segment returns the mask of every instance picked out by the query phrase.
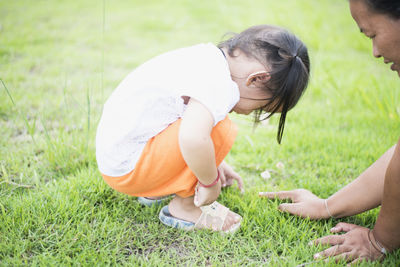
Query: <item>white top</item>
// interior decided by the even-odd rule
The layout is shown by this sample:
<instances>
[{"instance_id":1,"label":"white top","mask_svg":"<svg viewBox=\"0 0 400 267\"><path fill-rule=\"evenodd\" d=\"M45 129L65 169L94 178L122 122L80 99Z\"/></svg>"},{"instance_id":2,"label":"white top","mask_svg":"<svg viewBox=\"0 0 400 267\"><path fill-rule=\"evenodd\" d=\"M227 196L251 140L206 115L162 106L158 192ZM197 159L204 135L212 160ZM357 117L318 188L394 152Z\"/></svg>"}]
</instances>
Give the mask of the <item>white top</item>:
<instances>
[{"instance_id":1,"label":"white top","mask_svg":"<svg viewBox=\"0 0 400 267\"><path fill-rule=\"evenodd\" d=\"M238 86L231 78L228 64L222 52L214 44L200 44L191 47L178 49L158 56L146 62L134 70L123 80L105 103L102 116L97 130L96 141L96 156L99 169L103 174L114 177L122 176L133 170L148 140L162 131L182 116L186 106L181 96L193 97L204 105L211 113L214 119L214 125L225 118L239 100L240 96Z\"/></svg>"}]
</instances>

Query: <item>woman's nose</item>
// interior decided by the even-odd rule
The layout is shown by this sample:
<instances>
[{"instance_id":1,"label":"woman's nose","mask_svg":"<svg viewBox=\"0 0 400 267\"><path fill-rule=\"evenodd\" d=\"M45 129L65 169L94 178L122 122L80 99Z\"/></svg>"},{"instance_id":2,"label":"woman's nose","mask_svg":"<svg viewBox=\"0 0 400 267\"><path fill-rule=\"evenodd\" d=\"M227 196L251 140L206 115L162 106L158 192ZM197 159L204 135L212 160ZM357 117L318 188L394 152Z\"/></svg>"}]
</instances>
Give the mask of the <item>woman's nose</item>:
<instances>
[{"instance_id":1,"label":"woman's nose","mask_svg":"<svg viewBox=\"0 0 400 267\"><path fill-rule=\"evenodd\" d=\"M373 56L377 58L380 58L382 56L379 51L378 47L373 40Z\"/></svg>"}]
</instances>

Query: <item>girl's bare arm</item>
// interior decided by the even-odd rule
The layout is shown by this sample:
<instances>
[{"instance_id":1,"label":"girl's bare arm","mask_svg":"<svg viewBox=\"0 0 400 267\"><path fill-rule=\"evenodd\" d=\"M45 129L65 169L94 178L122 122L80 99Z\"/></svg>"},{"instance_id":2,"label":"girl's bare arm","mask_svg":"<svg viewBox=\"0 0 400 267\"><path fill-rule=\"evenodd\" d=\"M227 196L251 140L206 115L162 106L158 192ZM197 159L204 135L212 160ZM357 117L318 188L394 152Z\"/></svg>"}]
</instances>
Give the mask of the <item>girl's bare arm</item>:
<instances>
[{"instance_id":1,"label":"girl's bare arm","mask_svg":"<svg viewBox=\"0 0 400 267\"><path fill-rule=\"evenodd\" d=\"M217 169L215 157L214 146L210 135L214 124L214 120L212 115L205 106L196 100L192 98L189 101L181 122L179 133L179 144L184 159L188 166L193 172L201 183L206 185L211 184L214 182L217 176ZM216 200L220 192L221 183L219 182L217 185L202 191L202 196L199 198L195 198L195 200L199 199L199 203L194 203L199 206L211 203Z\"/></svg>"}]
</instances>

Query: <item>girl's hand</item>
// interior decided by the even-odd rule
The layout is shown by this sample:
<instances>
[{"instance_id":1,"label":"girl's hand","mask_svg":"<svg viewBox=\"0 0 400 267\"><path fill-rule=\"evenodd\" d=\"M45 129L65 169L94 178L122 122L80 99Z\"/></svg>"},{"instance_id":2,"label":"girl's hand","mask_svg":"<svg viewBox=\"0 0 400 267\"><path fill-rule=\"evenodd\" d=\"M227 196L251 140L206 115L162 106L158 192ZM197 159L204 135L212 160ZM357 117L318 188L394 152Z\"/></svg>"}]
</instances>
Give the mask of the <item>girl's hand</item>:
<instances>
[{"instance_id":1,"label":"girl's hand","mask_svg":"<svg viewBox=\"0 0 400 267\"><path fill-rule=\"evenodd\" d=\"M220 176L222 187L230 186L234 184L235 179L237 181L239 190L243 193L244 192L243 181L239 174L233 170L233 168L224 161L222 161L218 168L220 175Z\"/></svg>"},{"instance_id":2,"label":"girl's hand","mask_svg":"<svg viewBox=\"0 0 400 267\"><path fill-rule=\"evenodd\" d=\"M279 210L293 214L304 218L317 219L322 219L330 217L326 210L325 204L323 199L321 199L309 191L304 189L298 189L290 191L270 192L260 192L259 195L261 197L266 197L270 199L278 198L282 200L290 199L293 203L284 203L279 205Z\"/></svg>"},{"instance_id":3,"label":"girl's hand","mask_svg":"<svg viewBox=\"0 0 400 267\"><path fill-rule=\"evenodd\" d=\"M314 255L314 259L320 259L328 257L334 257L335 261L344 260L348 262L356 263L361 261L383 259L383 254L378 251L373 245L377 246L371 234L371 243L368 237L369 229L364 227L346 223L339 223L330 230L334 233L347 232L342 235L331 235L323 237L313 241L312 243L316 245L332 245L329 248Z\"/></svg>"},{"instance_id":4,"label":"girl's hand","mask_svg":"<svg viewBox=\"0 0 400 267\"><path fill-rule=\"evenodd\" d=\"M206 187L208 188L199 185L199 184L196 186L194 200L194 205L198 207L211 204L217 199L221 191L221 178L215 185L211 187Z\"/></svg>"}]
</instances>

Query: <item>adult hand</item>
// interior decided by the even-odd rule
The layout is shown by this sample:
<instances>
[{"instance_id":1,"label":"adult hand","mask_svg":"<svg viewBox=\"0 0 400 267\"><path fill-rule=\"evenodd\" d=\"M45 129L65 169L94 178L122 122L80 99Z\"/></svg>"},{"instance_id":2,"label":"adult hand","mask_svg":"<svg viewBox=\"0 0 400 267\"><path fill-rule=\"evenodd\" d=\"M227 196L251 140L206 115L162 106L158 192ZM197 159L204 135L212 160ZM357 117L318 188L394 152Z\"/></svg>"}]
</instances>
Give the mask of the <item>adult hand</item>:
<instances>
[{"instance_id":1,"label":"adult hand","mask_svg":"<svg viewBox=\"0 0 400 267\"><path fill-rule=\"evenodd\" d=\"M304 218L317 219L322 219L329 218L330 216L327 211L325 205L324 200L318 197L309 191L304 189L298 189L290 191L270 192L260 192L259 195L261 197L266 197L270 199L278 198L279 199L284 200L288 199L292 201L292 203L284 203L279 205L279 210L293 214Z\"/></svg>"},{"instance_id":2,"label":"adult hand","mask_svg":"<svg viewBox=\"0 0 400 267\"><path fill-rule=\"evenodd\" d=\"M235 180L237 181L239 190L243 193L244 192L243 181L239 174L233 170L233 168L224 161L219 165L218 170L219 170L222 187L230 186L233 185L233 184Z\"/></svg>"},{"instance_id":3,"label":"adult hand","mask_svg":"<svg viewBox=\"0 0 400 267\"><path fill-rule=\"evenodd\" d=\"M372 260L383 259L383 254L373 247L378 247L371 233L370 238L368 236L369 229L367 228L352 224L344 223L339 223L330 230L334 233L347 232L342 235L331 235L323 237L313 241L312 243L316 245L318 244L323 245L329 244L331 247L320 252L314 255L314 259L321 259L327 257L333 257L337 261L343 260L354 263L365 260Z\"/></svg>"}]
</instances>

